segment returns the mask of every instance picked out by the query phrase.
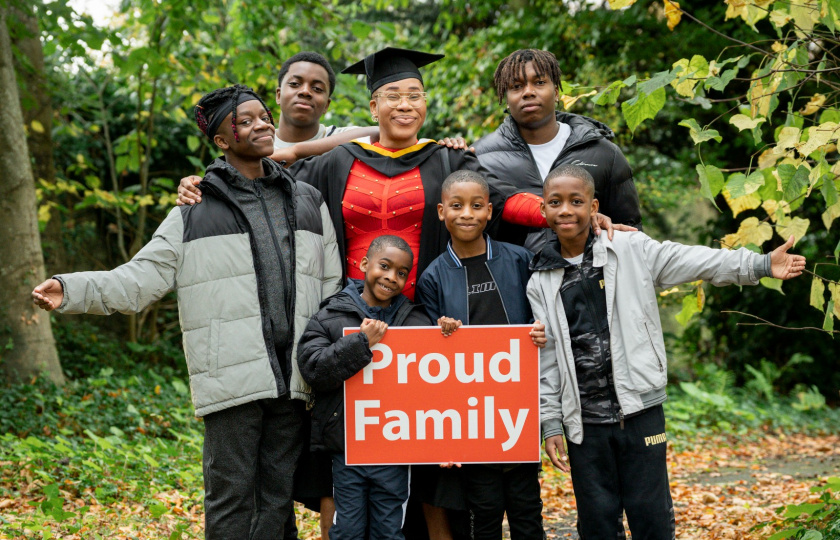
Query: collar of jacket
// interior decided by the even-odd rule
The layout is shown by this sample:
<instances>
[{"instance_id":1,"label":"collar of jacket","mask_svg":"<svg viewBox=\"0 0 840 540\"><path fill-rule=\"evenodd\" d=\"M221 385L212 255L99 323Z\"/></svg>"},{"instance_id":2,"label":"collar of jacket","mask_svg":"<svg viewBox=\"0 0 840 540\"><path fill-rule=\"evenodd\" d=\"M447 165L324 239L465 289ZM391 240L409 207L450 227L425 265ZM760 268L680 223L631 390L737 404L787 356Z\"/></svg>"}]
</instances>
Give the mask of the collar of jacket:
<instances>
[{"instance_id":1,"label":"collar of jacket","mask_svg":"<svg viewBox=\"0 0 840 540\"><path fill-rule=\"evenodd\" d=\"M350 278L347 286L342 292L347 294L352 300L357 308L368 318L385 321L386 323L391 324L404 303L408 301L407 297L401 294L394 299L388 307L369 306L361 296L364 290L364 281L356 279Z\"/></svg>"},{"instance_id":2,"label":"collar of jacket","mask_svg":"<svg viewBox=\"0 0 840 540\"><path fill-rule=\"evenodd\" d=\"M449 266L459 267L457 268L464 267L460 259L455 252L452 246L451 238L447 244L447 251L449 255L449 259L443 258L447 263L451 263ZM491 260L493 257L493 242L485 232L484 236L487 248L486 250L487 260Z\"/></svg>"},{"instance_id":3,"label":"collar of jacket","mask_svg":"<svg viewBox=\"0 0 840 540\"><path fill-rule=\"evenodd\" d=\"M530 262L529 267L532 272L552 270L572 266L560 253L560 243L557 237L553 236L551 240L538 252ZM602 231L597 237L591 229L585 247L584 256L588 252L592 252L593 262L593 267L602 267L606 265L607 261L607 250L613 250L612 243L607 237L606 231Z\"/></svg>"},{"instance_id":4,"label":"collar of jacket","mask_svg":"<svg viewBox=\"0 0 840 540\"><path fill-rule=\"evenodd\" d=\"M210 184L222 192L229 198L233 200L234 198L230 191L230 184L248 185L253 182L246 178L223 158L219 157L208 166L201 184ZM269 158L262 158L263 167L266 172L266 176L255 179L265 183L278 182L288 195L292 195L294 191L294 178L280 165Z\"/></svg>"},{"instance_id":5,"label":"collar of jacket","mask_svg":"<svg viewBox=\"0 0 840 540\"><path fill-rule=\"evenodd\" d=\"M570 148L576 145L588 142L592 140L603 138L610 140L615 137L614 132L605 124L597 120L581 115L555 111L556 120L568 124L572 130L564 148ZM500 134L506 139L523 149L527 147L527 144L521 135L518 125L511 115L508 115L499 129Z\"/></svg>"}]
</instances>

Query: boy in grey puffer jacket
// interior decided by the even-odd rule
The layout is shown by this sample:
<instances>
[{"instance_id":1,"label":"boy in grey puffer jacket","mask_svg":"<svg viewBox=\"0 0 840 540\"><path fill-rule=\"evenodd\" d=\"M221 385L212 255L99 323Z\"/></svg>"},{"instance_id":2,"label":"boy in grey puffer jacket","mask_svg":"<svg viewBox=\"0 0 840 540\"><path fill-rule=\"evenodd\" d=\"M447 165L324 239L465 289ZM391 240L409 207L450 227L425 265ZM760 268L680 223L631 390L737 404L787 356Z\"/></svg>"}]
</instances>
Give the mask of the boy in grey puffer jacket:
<instances>
[{"instance_id":1,"label":"boy in grey puffer jacket","mask_svg":"<svg viewBox=\"0 0 840 540\"><path fill-rule=\"evenodd\" d=\"M633 539L674 539L675 533L674 512L668 484L664 414L661 405L665 398L667 360L654 287L669 287L703 278L718 286L729 284L756 284L762 276L788 280L801 274L805 266L805 257L788 254L793 238L767 256L742 249L732 251L657 242L640 232L616 232L612 242L603 234L595 238L590 231L590 220L598 208L592 176L582 167L564 164L551 172L545 181L543 212L556 237L534 257L528 295L535 317L545 323L547 344L541 355L541 420L546 451L555 467L571 474L578 508L578 527L582 540L622 538L621 512L626 512ZM564 435L568 446L568 465L563 442Z\"/></svg>"},{"instance_id":2,"label":"boy in grey puffer jacket","mask_svg":"<svg viewBox=\"0 0 840 540\"><path fill-rule=\"evenodd\" d=\"M309 185L297 184L288 172L268 158L273 150L274 127L271 115L262 100L250 89L239 85L211 92L200 100L195 114L200 130L225 153L208 167L203 183L204 204L173 209L145 247L129 262L109 272L86 272L58 275L35 288L32 298L39 307L64 313L130 313L139 311L176 289L193 404L205 427L204 456L206 538L225 540L235 538L280 539L292 510L292 479L303 442L304 402L294 398L306 398L309 391L292 361L294 346L305 322L298 315L313 315L321 300L339 291L342 271L333 227L320 193Z\"/></svg>"}]
</instances>

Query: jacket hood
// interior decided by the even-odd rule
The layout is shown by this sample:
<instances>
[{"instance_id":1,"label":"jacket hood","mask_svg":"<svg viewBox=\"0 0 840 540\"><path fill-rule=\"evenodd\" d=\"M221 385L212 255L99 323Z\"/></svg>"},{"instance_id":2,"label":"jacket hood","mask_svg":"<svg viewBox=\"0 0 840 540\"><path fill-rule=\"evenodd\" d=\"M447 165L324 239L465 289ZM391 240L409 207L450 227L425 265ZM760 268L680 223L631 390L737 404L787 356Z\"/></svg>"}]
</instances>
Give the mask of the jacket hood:
<instances>
[{"instance_id":1,"label":"jacket hood","mask_svg":"<svg viewBox=\"0 0 840 540\"><path fill-rule=\"evenodd\" d=\"M219 183L238 185L250 185L253 181L245 177L235 168L226 161L224 157L218 157L207 168L202 183L207 182L211 183L223 189L223 186ZM255 179L264 183L283 182L283 189L290 193L293 191L292 185L293 179L290 174L286 174L285 169L279 164L268 158L262 158L263 166L266 176Z\"/></svg>"},{"instance_id":2,"label":"jacket hood","mask_svg":"<svg viewBox=\"0 0 840 540\"><path fill-rule=\"evenodd\" d=\"M551 239L544 246L534 257L531 261L529 267L532 272L551 270L573 266L561 254L561 246L559 240L556 236L552 235ZM585 247L585 253L593 250L593 266L597 267L602 266L606 263L606 243L610 243L606 236L605 231L597 237L591 229Z\"/></svg>"},{"instance_id":3,"label":"jacket hood","mask_svg":"<svg viewBox=\"0 0 840 540\"><path fill-rule=\"evenodd\" d=\"M565 112L555 111L556 120L568 124L571 129L570 137L566 143L567 147L601 138L611 140L615 137L614 132L605 124L589 117ZM522 147L527 146L520 133L518 125L511 115L508 115L496 133L503 139Z\"/></svg>"}]
</instances>

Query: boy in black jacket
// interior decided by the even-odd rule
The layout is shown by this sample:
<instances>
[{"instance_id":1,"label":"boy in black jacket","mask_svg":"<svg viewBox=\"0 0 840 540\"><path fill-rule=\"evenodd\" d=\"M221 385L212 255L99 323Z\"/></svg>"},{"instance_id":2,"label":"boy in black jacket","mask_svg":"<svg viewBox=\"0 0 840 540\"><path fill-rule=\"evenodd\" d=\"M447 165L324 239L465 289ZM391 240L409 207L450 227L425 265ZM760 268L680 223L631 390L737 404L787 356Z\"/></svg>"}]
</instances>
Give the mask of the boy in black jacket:
<instances>
[{"instance_id":1,"label":"boy in black jacket","mask_svg":"<svg viewBox=\"0 0 840 540\"><path fill-rule=\"evenodd\" d=\"M417 290L417 299L448 335L463 324L483 325L531 324L533 319L526 293L530 272L528 267L532 254L525 248L492 240L483 233L493 210L486 181L478 173L464 170L452 173L442 184L442 203L438 204L438 214L451 236L447 251L434 260L420 278ZM478 540L497 540L502 537L502 523L506 512L512 540L531 540L543 538L539 476L541 466L539 462L516 464L469 464L462 467L466 505L470 513L471 538ZM449 473L441 473L437 486L430 486L435 476L430 470L418 487L420 491L452 493L453 489L440 489L449 480ZM544 327L538 320L531 333L535 346L545 346ZM424 501L456 509L449 499Z\"/></svg>"},{"instance_id":2,"label":"boy in black jacket","mask_svg":"<svg viewBox=\"0 0 840 540\"><path fill-rule=\"evenodd\" d=\"M364 281L352 280L344 290L326 301L319 312L311 319L300 341L298 360L302 375L315 391L315 403L312 415L311 451L329 451L332 456L334 495L336 512L334 524L329 532L330 540L361 539L369 532L370 538L401 539L405 505L409 494L409 466L347 466L345 456L343 383L370 363L373 355L371 348L381 340L389 326L428 326L432 324L422 307L412 304L402 293L413 264L413 255L407 243L399 237L384 235L374 239L359 267L365 274ZM361 331L344 337L343 328L359 326Z\"/></svg>"}]
</instances>

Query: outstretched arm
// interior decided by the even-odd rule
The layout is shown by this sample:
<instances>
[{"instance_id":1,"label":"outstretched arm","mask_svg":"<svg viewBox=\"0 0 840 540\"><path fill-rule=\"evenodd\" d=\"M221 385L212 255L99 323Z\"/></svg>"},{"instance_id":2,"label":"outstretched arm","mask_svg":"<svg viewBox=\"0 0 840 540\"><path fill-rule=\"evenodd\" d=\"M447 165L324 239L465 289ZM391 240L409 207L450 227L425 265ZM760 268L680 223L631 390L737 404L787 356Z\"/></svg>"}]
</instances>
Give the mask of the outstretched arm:
<instances>
[{"instance_id":1,"label":"outstretched arm","mask_svg":"<svg viewBox=\"0 0 840 540\"><path fill-rule=\"evenodd\" d=\"M291 146L275 150L271 157L271 159L288 167L298 160L317 155L321 155L344 143L346 143L356 139L368 137L378 139L379 133L379 129L376 125L371 127L363 127L352 129L313 141L306 141L297 143Z\"/></svg>"}]
</instances>

